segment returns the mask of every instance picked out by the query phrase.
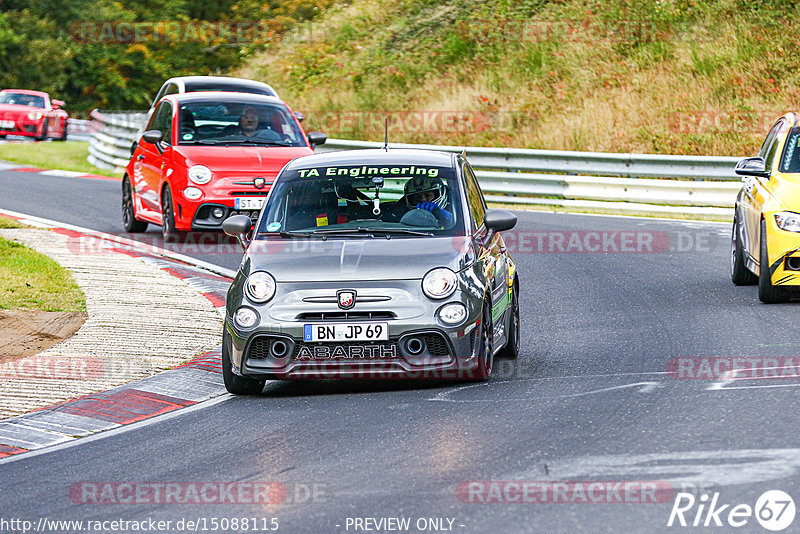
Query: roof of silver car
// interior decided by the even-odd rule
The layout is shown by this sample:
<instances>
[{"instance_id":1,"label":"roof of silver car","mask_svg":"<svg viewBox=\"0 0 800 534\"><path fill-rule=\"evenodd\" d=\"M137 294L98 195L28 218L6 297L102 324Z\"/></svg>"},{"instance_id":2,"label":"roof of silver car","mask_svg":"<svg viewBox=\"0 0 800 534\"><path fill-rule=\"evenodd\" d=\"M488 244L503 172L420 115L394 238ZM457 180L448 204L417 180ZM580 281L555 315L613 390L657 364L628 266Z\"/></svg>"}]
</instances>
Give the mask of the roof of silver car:
<instances>
[{"instance_id":1,"label":"roof of silver car","mask_svg":"<svg viewBox=\"0 0 800 534\"><path fill-rule=\"evenodd\" d=\"M403 165L408 164L442 166L453 166L455 154L439 151L415 149L391 149L387 150L377 149L344 150L306 156L294 160L286 167L291 169L316 167L328 165Z\"/></svg>"}]
</instances>

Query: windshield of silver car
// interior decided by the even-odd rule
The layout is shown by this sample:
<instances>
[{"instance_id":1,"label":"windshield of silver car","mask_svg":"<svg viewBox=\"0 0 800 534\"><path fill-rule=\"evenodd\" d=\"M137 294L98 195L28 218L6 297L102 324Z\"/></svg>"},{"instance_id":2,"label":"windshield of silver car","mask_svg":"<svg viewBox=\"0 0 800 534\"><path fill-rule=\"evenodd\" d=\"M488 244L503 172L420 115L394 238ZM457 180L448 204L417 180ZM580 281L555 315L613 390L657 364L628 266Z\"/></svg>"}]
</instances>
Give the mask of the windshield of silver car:
<instances>
[{"instance_id":1,"label":"windshield of silver car","mask_svg":"<svg viewBox=\"0 0 800 534\"><path fill-rule=\"evenodd\" d=\"M275 234L282 237L299 236L327 236L338 235L346 237L422 236L465 235L465 230L457 179L452 168L407 163L392 165L337 165L285 171L273 187L258 229L257 237L265 238Z\"/></svg>"}]
</instances>

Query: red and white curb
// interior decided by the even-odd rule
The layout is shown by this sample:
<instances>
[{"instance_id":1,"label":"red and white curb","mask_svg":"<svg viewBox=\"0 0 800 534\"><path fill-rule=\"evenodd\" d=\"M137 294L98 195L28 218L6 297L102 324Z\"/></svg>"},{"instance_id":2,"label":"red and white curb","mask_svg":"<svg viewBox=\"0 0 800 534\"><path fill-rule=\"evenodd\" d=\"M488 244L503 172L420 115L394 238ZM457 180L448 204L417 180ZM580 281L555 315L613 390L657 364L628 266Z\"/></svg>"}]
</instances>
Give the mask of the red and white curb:
<instances>
[{"instance_id":1,"label":"red and white curb","mask_svg":"<svg viewBox=\"0 0 800 534\"><path fill-rule=\"evenodd\" d=\"M115 388L42 408L36 411L0 421L0 458L13 457L26 452L64 443L100 432L119 428L151 418L188 407L224 394L225 389L221 379L221 361L220 346L174 368ZM233 272L150 245L146 245L124 238L1 209L1 214L35 226L51 228L68 236L106 240L108 248L136 257L186 282L210 301L220 314L224 316L225 299Z\"/></svg>"},{"instance_id":2,"label":"red and white curb","mask_svg":"<svg viewBox=\"0 0 800 534\"><path fill-rule=\"evenodd\" d=\"M91 179L98 180L115 181L119 182L122 178L117 178L91 173L87 173L79 171L74 171L40 168L22 164L17 164L9 162L0 162L0 171L8 171L32 173L49 176L76 178Z\"/></svg>"}]
</instances>

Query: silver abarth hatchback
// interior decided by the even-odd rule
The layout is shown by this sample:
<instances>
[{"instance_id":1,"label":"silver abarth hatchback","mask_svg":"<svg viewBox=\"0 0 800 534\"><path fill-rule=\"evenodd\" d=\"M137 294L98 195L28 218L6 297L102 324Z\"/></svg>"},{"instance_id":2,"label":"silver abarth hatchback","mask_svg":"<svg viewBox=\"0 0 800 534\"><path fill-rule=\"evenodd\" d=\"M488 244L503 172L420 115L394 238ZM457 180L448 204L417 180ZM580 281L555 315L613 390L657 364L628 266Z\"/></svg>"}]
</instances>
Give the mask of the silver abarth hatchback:
<instances>
[{"instance_id":1,"label":"silver abarth hatchback","mask_svg":"<svg viewBox=\"0 0 800 534\"><path fill-rule=\"evenodd\" d=\"M516 359L519 349L519 282L514 263L499 232L515 227L517 216L506 210L488 209L473 171L463 155L420 150L353 150L302 157L287 164L276 179L255 226L247 216L235 216L224 221L224 231L239 238L246 253L228 293L222 347L223 376L227 390L235 394L259 394L266 379L333 378L415 378L488 380L496 353Z\"/></svg>"}]
</instances>

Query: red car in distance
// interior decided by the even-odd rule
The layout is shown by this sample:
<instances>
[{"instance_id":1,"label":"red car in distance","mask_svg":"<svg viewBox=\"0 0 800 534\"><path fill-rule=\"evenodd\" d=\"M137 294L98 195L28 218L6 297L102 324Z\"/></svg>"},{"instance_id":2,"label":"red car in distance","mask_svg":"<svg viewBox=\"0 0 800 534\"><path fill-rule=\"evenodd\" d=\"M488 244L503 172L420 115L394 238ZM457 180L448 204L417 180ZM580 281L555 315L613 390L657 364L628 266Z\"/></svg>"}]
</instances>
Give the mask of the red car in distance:
<instances>
[{"instance_id":1,"label":"red car in distance","mask_svg":"<svg viewBox=\"0 0 800 534\"><path fill-rule=\"evenodd\" d=\"M284 101L276 97L252 94L225 92L198 92L167 95L156 106L128 164L122 185L122 212L125 229L129 232L144 232L150 223L160 225L165 241L179 240L185 231L221 230L223 220L233 215L244 214L256 220L273 181L286 163L298 157L313 154L313 147L326 142L326 136L319 132L304 133L295 115Z\"/></svg>"},{"instance_id":2,"label":"red car in distance","mask_svg":"<svg viewBox=\"0 0 800 534\"><path fill-rule=\"evenodd\" d=\"M48 93L37 91L14 89L0 90L0 138L4 138L9 135L32 137L40 141L50 137L63 142L67 137L67 129L68 113L62 109L64 102L56 99L51 100Z\"/></svg>"}]
</instances>

